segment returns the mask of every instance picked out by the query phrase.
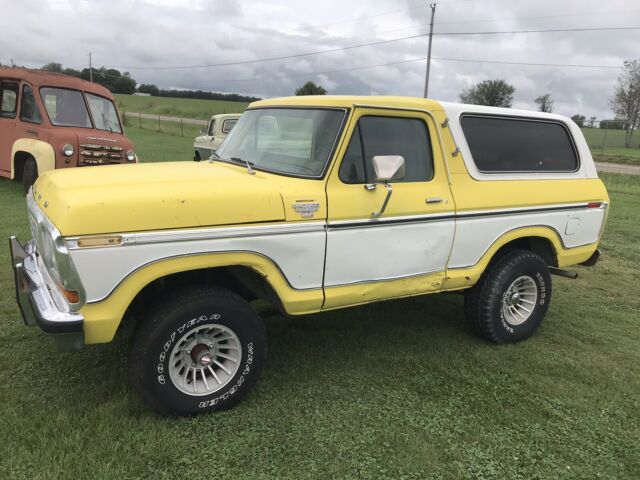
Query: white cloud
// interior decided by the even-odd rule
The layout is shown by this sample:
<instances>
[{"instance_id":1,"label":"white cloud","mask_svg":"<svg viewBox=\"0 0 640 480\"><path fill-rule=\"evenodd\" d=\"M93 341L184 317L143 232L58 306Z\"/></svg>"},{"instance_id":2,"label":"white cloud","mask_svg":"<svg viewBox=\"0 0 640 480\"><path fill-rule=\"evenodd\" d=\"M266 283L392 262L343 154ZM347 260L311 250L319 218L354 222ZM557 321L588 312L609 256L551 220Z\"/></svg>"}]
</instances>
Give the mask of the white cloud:
<instances>
[{"instance_id":1,"label":"white cloud","mask_svg":"<svg viewBox=\"0 0 640 480\"><path fill-rule=\"evenodd\" d=\"M389 0L301 2L292 0L263 1L235 0L23 0L0 0L3 18L22 19L5 23L0 41L0 62L37 66L53 61L78 69L86 66L90 50L97 66L125 67L139 83L155 83L162 87L197 88L251 94L262 97L288 95L309 79L320 83L332 93L421 95L424 87L425 61L382 67L331 73L323 72L405 60L426 56L426 37L318 55L213 68L150 70L146 67L200 65L248 60L329 49L426 32L429 16L427 3L419 0ZM501 78L516 86L515 102L518 107L534 108L533 99L542 94L551 93L558 113L605 117L613 116L608 105L619 70L611 69L542 67L434 60L431 68L430 96L455 102L461 90L483 79ZM638 57L639 31L613 31L508 35L434 36L433 57L542 63L621 65L623 60ZM635 0L610 0L605 6L595 0L538 1L474 0L437 5L436 32L640 25L640 7Z\"/></svg>"}]
</instances>

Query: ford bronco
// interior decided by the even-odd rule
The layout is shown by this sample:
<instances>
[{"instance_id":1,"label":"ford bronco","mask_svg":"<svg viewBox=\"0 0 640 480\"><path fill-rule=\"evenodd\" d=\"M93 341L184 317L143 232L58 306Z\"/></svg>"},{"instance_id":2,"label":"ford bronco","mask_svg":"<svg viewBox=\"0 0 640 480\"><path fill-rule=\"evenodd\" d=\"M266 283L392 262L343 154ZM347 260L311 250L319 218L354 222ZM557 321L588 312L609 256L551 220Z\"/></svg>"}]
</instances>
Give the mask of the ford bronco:
<instances>
[{"instance_id":1,"label":"ford bronco","mask_svg":"<svg viewBox=\"0 0 640 480\"><path fill-rule=\"evenodd\" d=\"M105 87L70 76L38 70L0 67L0 176L23 181L26 190L32 185L38 176L49 170L83 166L129 163L137 162L132 142L125 137L113 96Z\"/></svg>"},{"instance_id":2,"label":"ford bronco","mask_svg":"<svg viewBox=\"0 0 640 480\"><path fill-rule=\"evenodd\" d=\"M283 314L295 316L397 298L440 292L465 291L465 315L472 332L493 343L519 342L535 334L549 308L552 295L551 273L573 277L568 265L594 265L610 201L579 127L561 115L395 97L311 96L265 100L251 104L221 147L207 162L145 164L45 172L26 197L33 239L23 245L14 237L10 238L18 301L26 325L37 325L64 348L110 342L123 322L135 322L129 362L132 385L148 405L166 415L186 415L228 408L238 403L256 383L268 350L263 325L250 302L258 298L274 304Z\"/></svg>"}]
</instances>

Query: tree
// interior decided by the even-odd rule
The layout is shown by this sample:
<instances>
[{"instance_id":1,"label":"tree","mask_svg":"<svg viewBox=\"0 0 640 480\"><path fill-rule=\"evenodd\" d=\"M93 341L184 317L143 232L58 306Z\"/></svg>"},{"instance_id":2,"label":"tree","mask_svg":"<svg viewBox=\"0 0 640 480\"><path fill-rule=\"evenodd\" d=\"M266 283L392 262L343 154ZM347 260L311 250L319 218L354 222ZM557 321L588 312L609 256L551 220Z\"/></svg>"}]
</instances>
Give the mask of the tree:
<instances>
[{"instance_id":1,"label":"tree","mask_svg":"<svg viewBox=\"0 0 640 480\"><path fill-rule=\"evenodd\" d=\"M142 93L146 93L153 96L158 96L159 94L159 88L154 84L142 84L138 86L138 92Z\"/></svg>"},{"instance_id":2,"label":"tree","mask_svg":"<svg viewBox=\"0 0 640 480\"><path fill-rule=\"evenodd\" d=\"M590 128L594 128L596 120L596 118L595 116L591 116L589 119L589 126Z\"/></svg>"},{"instance_id":3,"label":"tree","mask_svg":"<svg viewBox=\"0 0 640 480\"><path fill-rule=\"evenodd\" d=\"M584 127L586 119L586 118L584 115L576 114L571 117L571 118L580 128Z\"/></svg>"},{"instance_id":4,"label":"tree","mask_svg":"<svg viewBox=\"0 0 640 480\"><path fill-rule=\"evenodd\" d=\"M326 89L312 81L307 81L303 86L295 90L295 95L299 96L308 95L326 95L327 93Z\"/></svg>"},{"instance_id":5,"label":"tree","mask_svg":"<svg viewBox=\"0 0 640 480\"><path fill-rule=\"evenodd\" d=\"M541 112L551 113L553 108L553 101L550 94L548 93L538 97L534 100L538 107Z\"/></svg>"},{"instance_id":6,"label":"tree","mask_svg":"<svg viewBox=\"0 0 640 480\"><path fill-rule=\"evenodd\" d=\"M510 85L503 80L486 80L481 82L476 85L462 91L459 96L460 100L464 103L480 105L503 107L511 108L513 101L513 95L515 91L514 87Z\"/></svg>"},{"instance_id":7,"label":"tree","mask_svg":"<svg viewBox=\"0 0 640 480\"><path fill-rule=\"evenodd\" d=\"M618 83L615 90L614 97L611 102L612 107L617 115L626 122L625 147L630 148L631 144L633 131L637 128L640 120L640 60L624 61L623 70L618 78Z\"/></svg>"},{"instance_id":8,"label":"tree","mask_svg":"<svg viewBox=\"0 0 640 480\"><path fill-rule=\"evenodd\" d=\"M113 83L111 91L114 93L131 94L135 93L136 87L137 82L133 79L127 74L124 74L116 79Z\"/></svg>"},{"instance_id":9,"label":"tree","mask_svg":"<svg viewBox=\"0 0 640 480\"><path fill-rule=\"evenodd\" d=\"M41 70L53 72L62 73L63 71L62 64L54 62L51 62L41 67Z\"/></svg>"}]
</instances>

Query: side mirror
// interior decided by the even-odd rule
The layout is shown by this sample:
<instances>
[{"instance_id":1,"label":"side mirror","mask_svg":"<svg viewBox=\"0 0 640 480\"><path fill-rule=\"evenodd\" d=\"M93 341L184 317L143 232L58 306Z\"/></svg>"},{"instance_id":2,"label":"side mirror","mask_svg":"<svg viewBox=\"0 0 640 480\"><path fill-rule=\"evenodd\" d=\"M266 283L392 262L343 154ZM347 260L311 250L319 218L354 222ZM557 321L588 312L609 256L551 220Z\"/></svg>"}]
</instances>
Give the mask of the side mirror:
<instances>
[{"instance_id":1,"label":"side mirror","mask_svg":"<svg viewBox=\"0 0 640 480\"><path fill-rule=\"evenodd\" d=\"M372 160L375 175L377 182L384 182L386 189L386 196L380 210L371 214L373 218L378 218L384 213L391 197L393 191L392 186L389 181L393 179L403 179L405 176L405 161L403 157L398 155L387 155L385 156L374 156ZM364 185L365 189L371 191L376 189L377 183Z\"/></svg>"},{"instance_id":2,"label":"side mirror","mask_svg":"<svg viewBox=\"0 0 640 480\"><path fill-rule=\"evenodd\" d=\"M382 156L373 156L373 166L375 175L377 181L387 182L393 179L403 179L405 176L405 161L403 157L399 155L386 155Z\"/></svg>"}]
</instances>

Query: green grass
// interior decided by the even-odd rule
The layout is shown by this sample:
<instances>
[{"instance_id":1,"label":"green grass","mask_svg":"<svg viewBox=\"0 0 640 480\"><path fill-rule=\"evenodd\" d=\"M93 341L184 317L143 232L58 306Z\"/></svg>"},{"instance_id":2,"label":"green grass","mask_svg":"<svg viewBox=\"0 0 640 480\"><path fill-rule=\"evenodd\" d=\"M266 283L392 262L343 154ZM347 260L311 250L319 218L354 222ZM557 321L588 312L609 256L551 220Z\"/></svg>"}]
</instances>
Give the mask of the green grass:
<instances>
[{"instance_id":1,"label":"green grass","mask_svg":"<svg viewBox=\"0 0 640 480\"><path fill-rule=\"evenodd\" d=\"M198 131L198 127L184 125L185 131L185 136L180 135L178 123L178 130L174 130L172 134L166 133L169 122L162 123L163 133L157 133L157 122L154 126L152 121L147 123L143 119L143 128L130 125L126 127L126 134L133 140L140 162L151 162L185 160L192 160L194 155L193 141Z\"/></svg>"},{"instance_id":2,"label":"green grass","mask_svg":"<svg viewBox=\"0 0 640 480\"><path fill-rule=\"evenodd\" d=\"M173 98L163 97L144 97L121 94L115 95L118 104L121 111L137 112L170 116L181 116L185 118L208 119L213 115L223 113L242 113L249 103L242 102Z\"/></svg>"},{"instance_id":3,"label":"green grass","mask_svg":"<svg viewBox=\"0 0 640 480\"><path fill-rule=\"evenodd\" d=\"M23 326L15 302L7 242L0 242L0 438L0 478L48 479L205 478L266 478L621 479L640 479L640 348L640 300L637 294L640 277L640 177L603 175L613 201L602 246L604 257L595 268L578 268L581 277L575 281L554 277L553 305L537 335L522 344L497 347L477 339L464 327L461 295L437 295L383 303L300 318L267 317L269 360L259 384L241 405L230 411L191 419L165 420L148 411L135 396L127 380L127 335L122 335L112 344L91 347L76 353L58 353L43 332ZM16 233L24 240L29 237L21 185L0 180L0 238ZM162 160L182 152L181 138L129 128L142 158Z\"/></svg>"}]
</instances>

